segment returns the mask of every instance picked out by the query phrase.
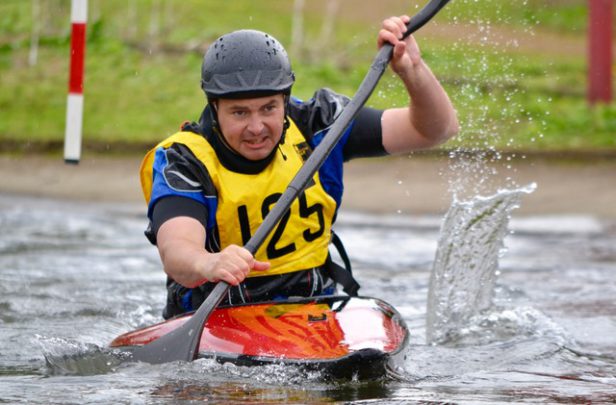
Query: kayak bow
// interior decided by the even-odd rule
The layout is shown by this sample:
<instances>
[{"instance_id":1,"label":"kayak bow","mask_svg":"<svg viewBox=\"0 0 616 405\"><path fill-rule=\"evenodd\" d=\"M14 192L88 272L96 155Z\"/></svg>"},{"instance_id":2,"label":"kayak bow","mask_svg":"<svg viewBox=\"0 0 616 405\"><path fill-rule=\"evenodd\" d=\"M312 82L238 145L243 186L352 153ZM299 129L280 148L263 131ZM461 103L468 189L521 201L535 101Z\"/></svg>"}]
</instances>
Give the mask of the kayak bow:
<instances>
[{"instance_id":1,"label":"kayak bow","mask_svg":"<svg viewBox=\"0 0 616 405\"><path fill-rule=\"evenodd\" d=\"M385 375L388 369L395 368L404 358L404 350L408 342L409 332L402 318L392 306L381 300L367 297L329 296L325 297L289 299L285 301L248 304L217 308L208 319L203 329L198 351L198 358L213 358L222 363L229 362L242 366L252 366L272 364L293 365L305 370L322 372L324 376L338 378L373 378ZM189 320L193 313L188 313L151 326L124 334L113 340L111 347L130 352L171 332Z\"/></svg>"}]
</instances>

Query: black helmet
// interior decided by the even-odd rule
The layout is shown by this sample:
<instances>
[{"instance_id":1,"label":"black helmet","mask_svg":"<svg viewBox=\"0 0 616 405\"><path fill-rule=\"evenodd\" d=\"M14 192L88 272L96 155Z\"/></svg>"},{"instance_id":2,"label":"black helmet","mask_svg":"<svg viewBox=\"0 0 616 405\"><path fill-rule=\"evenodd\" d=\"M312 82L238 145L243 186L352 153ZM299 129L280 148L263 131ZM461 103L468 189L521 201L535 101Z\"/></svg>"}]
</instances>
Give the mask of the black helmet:
<instances>
[{"instance_id":1,"label":"black helmet","mask_svg":"<svg viewBox=\"0 0 616 405\"><path fill-rule=\"evenodd\" d=\"M254 30L238 30L222 36L212 43L206 52L203 58L201 87L209 99L218 97L233 98L256 94L261 95L280 93L289 93L294 81L294 77L286 51L280 43L273 37L263 32Z\"/></svg>"}]
</instances>

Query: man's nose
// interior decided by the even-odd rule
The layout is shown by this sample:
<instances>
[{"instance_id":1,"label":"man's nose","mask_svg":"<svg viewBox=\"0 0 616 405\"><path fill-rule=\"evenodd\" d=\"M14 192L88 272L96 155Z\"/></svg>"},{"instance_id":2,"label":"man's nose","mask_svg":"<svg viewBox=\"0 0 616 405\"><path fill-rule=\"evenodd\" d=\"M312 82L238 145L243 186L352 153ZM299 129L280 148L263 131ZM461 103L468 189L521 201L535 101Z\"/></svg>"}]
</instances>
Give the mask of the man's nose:
<instances>
[{"instance_id":1,"label":"man's nose","mask_svg":"<svg viewBox=\"0 0 616 405\"><path fill-rule=\"evenodd\" d=\"M247 129L251 132L256 134L260 134L264 128L264 124L262 119L256 114L251 116L249 120Z\"/></svg>"}]
</instances>

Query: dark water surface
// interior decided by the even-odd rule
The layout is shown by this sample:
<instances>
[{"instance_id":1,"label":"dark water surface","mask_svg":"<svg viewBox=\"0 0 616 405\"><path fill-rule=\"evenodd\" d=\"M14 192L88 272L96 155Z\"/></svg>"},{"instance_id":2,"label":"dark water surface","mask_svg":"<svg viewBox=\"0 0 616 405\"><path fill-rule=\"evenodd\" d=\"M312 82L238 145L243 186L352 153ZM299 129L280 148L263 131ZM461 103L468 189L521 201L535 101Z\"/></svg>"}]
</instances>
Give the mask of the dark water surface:
<instances>
[{"instance_id":1,"label":"dark water surface","mask_svg":"<svg viewBox=\"0 0 616 405\"><path fill-rule=\"evenodd\" d=\"M165 295L163 274L156 251L142 235L145 224L143 208L131 205L78 203L0 195L0 403L173 403L203 399L213 403L393 403L426 402L481 403L540 402L549 403L616 402L616 224L589 217L516 217L514 210L510 228L494 279L492 303L448 331L447 337L436 344L426 345L428 290L442 219L438 217L375 216L344 212L340 216L337 230L345 242L364 295L382 298L394 305L404 317L411 331L408 359L397 375L370 382L324 382L318 376L279 366L246 368L200 360L190 364L145 365L123 362L106 349L110 341L121 333L159 321Z\"/></svg>"}]
</instances>

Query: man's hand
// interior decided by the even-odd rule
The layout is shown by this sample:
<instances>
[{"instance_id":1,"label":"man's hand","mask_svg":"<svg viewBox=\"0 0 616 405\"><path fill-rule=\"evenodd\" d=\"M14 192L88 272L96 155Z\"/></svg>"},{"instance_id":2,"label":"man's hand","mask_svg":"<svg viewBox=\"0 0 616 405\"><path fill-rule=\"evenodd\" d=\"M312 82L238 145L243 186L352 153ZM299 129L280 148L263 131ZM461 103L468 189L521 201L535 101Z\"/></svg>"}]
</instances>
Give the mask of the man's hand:
<instances>
[{"instance_id":1,"label":"man's hand","mask_svg":"<svg viewBox=\"0 0 616 405\"><path fill-rule=\"evenodd\" d=\"M157 234L157 244L164 267L166 273L178 283L189 288L194 288L208 281L218 281L223 280L232 285L236 285L243 281L251 270L264 271L270 268L270 263L257 261L249 251L237 245L231 245L217 253L211 253L205 250L206 232L202 224L194 218L188 217L176 217L163 222Z\"/></svg>"},{"instance_id":2,"label":"man's hand","mask_svg":"<svg viewBox=\"0 0 616 405\"><path fill-rule=\"evenodd\" d=\"M383 21L382 28L379 32L377 40L378 47L381 48L385 43L389 43L393 45L393 51L390 65L395 72L404 79L421 61L421 54L417 43L412 35L403 40L399 40L407 30L406 24L410 21L410 17L406 15L396 17L391 17Z\"/></svg>"},{"instance_id":3,"label":"man's hand","mask_svg":"<svg viewBox=\"0 0 616 405\"><path fill-rule=\"evenodd\" d=\"M212 253L204 256L202 261L196 266L201 269L200 273L205 275L203 282L209 281L213 282L224 281L232 285L237 285L242 282L251 271L265 271L270 268L270 264L266 262L257 261L249 251L244 248L237 245L230 245L218 253Z\"/></svg>"}]
</instances>

